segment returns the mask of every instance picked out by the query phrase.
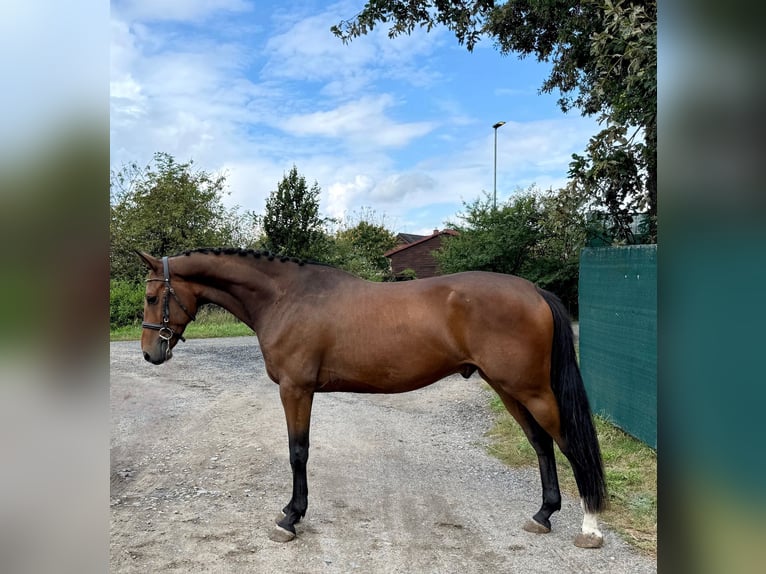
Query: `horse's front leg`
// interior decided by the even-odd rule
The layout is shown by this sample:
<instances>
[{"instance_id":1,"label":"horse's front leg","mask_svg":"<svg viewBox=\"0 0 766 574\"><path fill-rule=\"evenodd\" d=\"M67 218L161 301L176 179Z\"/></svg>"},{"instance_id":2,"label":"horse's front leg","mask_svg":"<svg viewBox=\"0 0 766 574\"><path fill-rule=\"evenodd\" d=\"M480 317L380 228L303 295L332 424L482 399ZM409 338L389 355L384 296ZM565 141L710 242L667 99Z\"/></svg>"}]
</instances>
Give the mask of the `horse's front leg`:
<instances>
[{"instance_id":1,"label":"horse's front leg","mask_svg":"<svg viewBox=\"0 0 766 574\"><path fill-rule=\"evenodd\" d=\"M295 524L305 515L308 504L307 465L309 453L309 440L310 418L313 399L313 389L308 389L287 381L280 381L280 395L286 417L289 441L290 461L293 477L292 497L278 518L276 527L270 535L271 539L280 542L288 542L296 536Z\"/></svg>"}]
</instances>

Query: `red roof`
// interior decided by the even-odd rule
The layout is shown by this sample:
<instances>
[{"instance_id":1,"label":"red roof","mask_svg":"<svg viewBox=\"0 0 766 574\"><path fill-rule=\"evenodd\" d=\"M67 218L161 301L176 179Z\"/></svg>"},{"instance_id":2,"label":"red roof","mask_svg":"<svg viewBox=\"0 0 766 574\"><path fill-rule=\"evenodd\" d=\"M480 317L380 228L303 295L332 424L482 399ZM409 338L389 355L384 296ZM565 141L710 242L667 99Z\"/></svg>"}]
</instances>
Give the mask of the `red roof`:
<instances>
[{"instance_id":1,"label":"red roof","mask_svg":"<svg viewBox=\"0 0 766 574\"><path fill-rule=\"evenodd\" d=\"M435 230L432 235L426 236L419 240L411 243L396 247L384 253L384 257L389 257L392 255L418 245L430 240L438 236L442 235L457 236L458 232L454 230L450 229L445 229L441 231Z\"/></svg>"}]
</instances>

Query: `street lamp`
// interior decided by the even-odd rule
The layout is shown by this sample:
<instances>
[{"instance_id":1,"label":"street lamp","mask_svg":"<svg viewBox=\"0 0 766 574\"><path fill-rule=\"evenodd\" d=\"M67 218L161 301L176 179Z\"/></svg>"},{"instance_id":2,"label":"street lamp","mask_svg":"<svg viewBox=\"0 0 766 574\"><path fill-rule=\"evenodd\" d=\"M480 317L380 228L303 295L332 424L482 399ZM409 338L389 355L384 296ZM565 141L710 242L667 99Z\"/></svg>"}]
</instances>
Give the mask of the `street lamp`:
<instances>
[{"instance_id":1,"label":"street lamp","mask_svg":"<svg viewBox=\"0 0 766 574\"><path fill-rule=\"evenodd\" d=\"M494 180L493 203L493 209L496 210L497 184L497 130L507 122L504 121L499 121L492 126L494 130Z\"/></svg>"}]
</instances>

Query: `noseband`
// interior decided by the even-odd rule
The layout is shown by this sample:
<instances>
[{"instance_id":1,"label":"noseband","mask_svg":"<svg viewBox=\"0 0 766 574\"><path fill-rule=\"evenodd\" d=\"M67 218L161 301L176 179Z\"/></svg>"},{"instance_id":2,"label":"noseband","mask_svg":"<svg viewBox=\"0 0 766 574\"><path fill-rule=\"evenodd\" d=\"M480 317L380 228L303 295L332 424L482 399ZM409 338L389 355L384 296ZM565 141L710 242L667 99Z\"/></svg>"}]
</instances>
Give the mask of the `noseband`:
<instances>
[{"instance_id":1,"label":"noseband","mask_svg":"<svg viewBox=\"0 0 766 574\"><path fill-rule=\"evenodd\" d=\"M185 338L181 335L176 333L170 326L169 303L171 294L180 307L193 322L196 317L191 313L188 310L180 300L170 283L170 277L168 257L166 256L161 259L163 264L164 279L148 279L147 282L156 281L164 281L165 285L165 295L163 301L163 312L162 323L153 323L143 322L142 327L148 329L159 331L159 337L167 343L167 351L170 351L170 340L176 335L180 340L185 342Z\"/></svg>"}]
</instances>

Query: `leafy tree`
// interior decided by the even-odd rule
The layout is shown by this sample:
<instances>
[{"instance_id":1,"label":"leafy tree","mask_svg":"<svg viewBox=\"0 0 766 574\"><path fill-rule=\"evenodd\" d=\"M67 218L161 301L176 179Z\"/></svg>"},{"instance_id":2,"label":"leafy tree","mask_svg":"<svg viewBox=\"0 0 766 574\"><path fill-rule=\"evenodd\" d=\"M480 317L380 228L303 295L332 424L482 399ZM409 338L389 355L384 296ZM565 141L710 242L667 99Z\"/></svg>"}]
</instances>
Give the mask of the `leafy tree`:
<instances>
[{"instance_id":1,"label":"leafy tree","mask_svg":"<svg viewBox=\"0 0 766 574\"><path fill-rule=\"evenodd\" d=\"M142 168L134 162L110 174L110 275L112 279L139 281L145 276L145 269L133 251L138 249L159 255L171 254L196 247L220 245L245 246L250 242L248 227L236 208L226 209L222 203L225 186L225 177L194 168L193 161L179 163L169 154L160 152L155 154L153 163Z\"/></svg>"},{"instance_id":2,"label":"leafy tree","mask_svg":"<svg viewBox=\"0 0 766 574\"><path fill-rule=\"evenodd\" d=\"M572 315L577 315L578 305L579 255L588 238L586 215L583 197L571 183L568 187L557 191L550 190L540 196L542 238L536 249L536 259L532 279L542 287L556 293L568 308Z\"/></svg>"},{"instance_id":3,"label":"leafy tree","mask_svg":"<svg viewBox=\"0 0 766 574\"><path fill-rule=\"evenodd\" d=\"M348 223L335 234L336 265L351 273L369 280L380 281L387 279L390 272L390 261L382 254L396 246L396 237L370 209L359 215L358 221L352 225Z\"/></svg>"},{"instance_id":4,"label":"leafy tree","mask_svg":"<svg viewBox=\"0 0 766 574\"><path fill-rule=\"evenodd\" d=\"M541 223L542 215L537 197L530 192L515 195L504 204L494 208L492 198L487 194L471 203L464 204L466 212L457 216L463 220L463 224L449 224L458 232L457 236L446 238L442 247L434 253L442 273L452 273L468 270L479 270L527 276L532 253L541 238Z\"/></svg>"},{"instance_id":5,"label":"leafy tree","mask_svg":"<svg viewBox=\"0 0 766 574\"><path fill-rule=\"evenodd\" d=\"M656 68L656 44L657 12L656 0L473 0L450 2L439 0L370 0L354 18L332 27L332 31L345 42L366 34L381 22L389 25L389 38L411 33L417 26L429 30L442 24L454 33L459 43L471 51L482 37L491 37L502 54L517 53L521 58L533 55L539 60L552 63L551 73L541 86L541 92L560 91L559 105L564 112L577 108L585 115L596 115L605 128L592 137L584 156L575 155L569 171L574 183L613 217L617 236L636 211L645 211L649 217L649 240L656 240L657 189Z\"/></svg>"},{"instance_id":6,"label":"leafy tree","mask_svg":"<svg viewBox=\"0 0 766 574\"><path fill-rule=\"evenodd\" d=\"M657 198L657 174L656 151L657 132L656 107L656 2L645 3L603 0L603 28L592 33L593 72L589 77L590 100L584 110L600 114L608 126L590 139L585 156L575 154L569 170L573 181L592 197L598 197L610 223L609 232L618 242L633 243L635 239L631 226L635 213L646 213L648 217L646 234L649 241L656 242ZM643 141L635 139L643 131Z\"/></svg>"},{"instance_id":7,"label":"leafy tree","mask_svg":"<svg viewBox=\"0 0 766 574\"><path fill-rule=\"evenodd\" d=\"M276 190L272 192L266 202L266 210L261 222L265 236L264 247L272 251L287 254L297 257L321 260L324 252L326 258L328 240L325 230L326 220L319 215L319 198L321 190L317 182L309 189L305 177L299 174L294 164L289 173L285 175Z\"/></svg>"}]
</instances>

